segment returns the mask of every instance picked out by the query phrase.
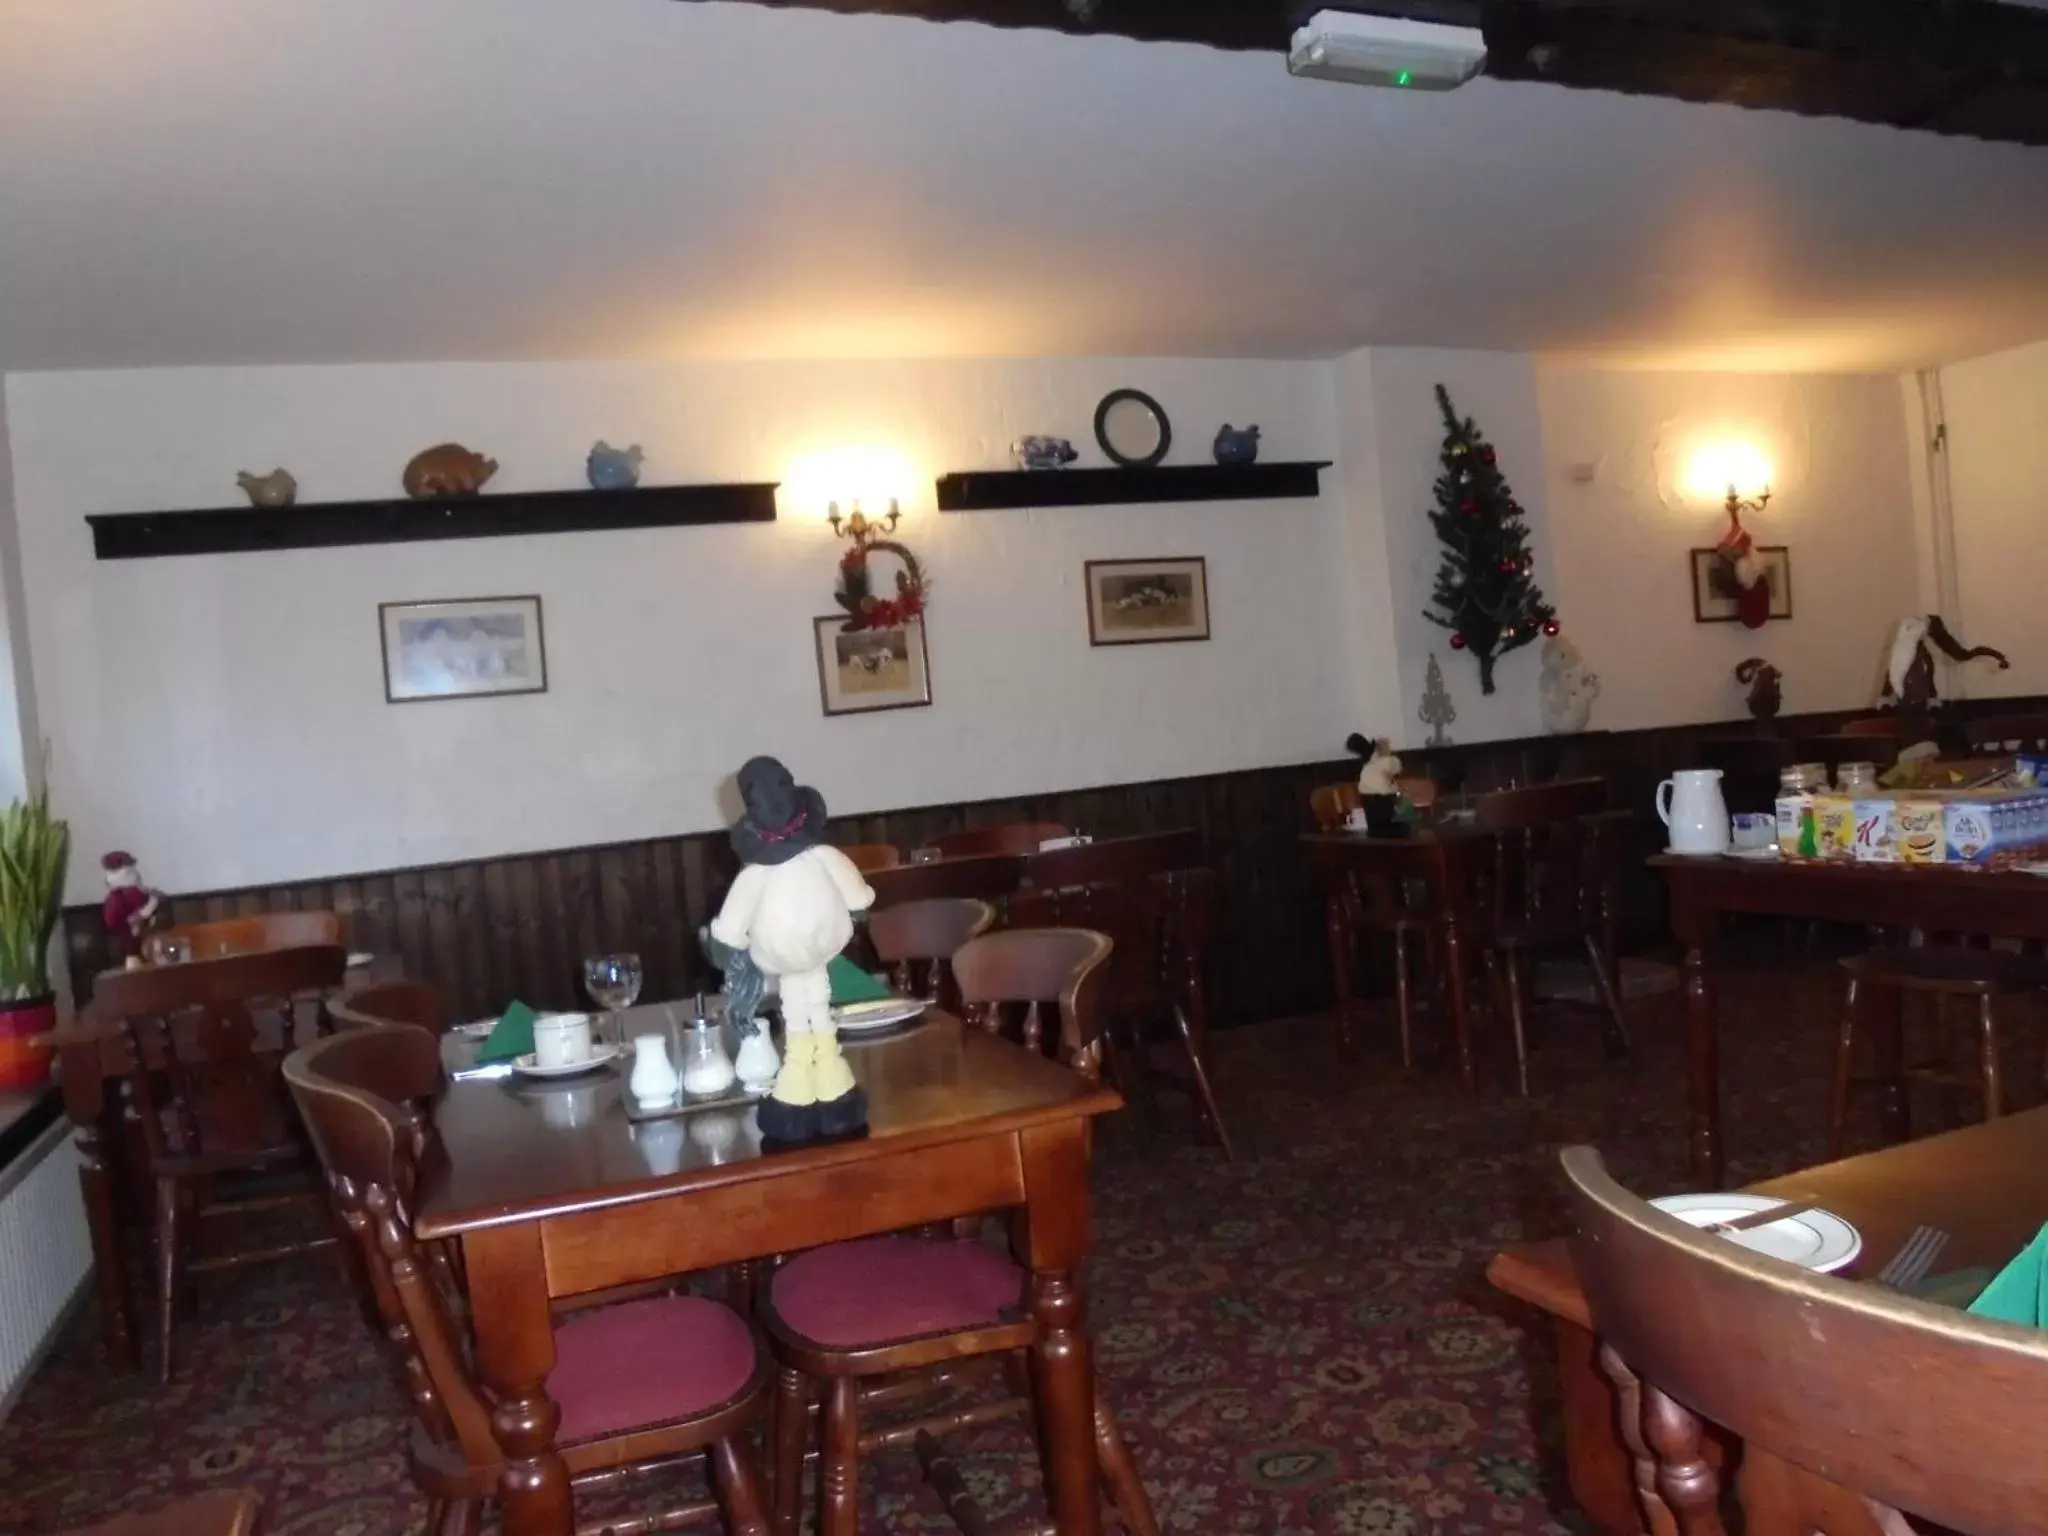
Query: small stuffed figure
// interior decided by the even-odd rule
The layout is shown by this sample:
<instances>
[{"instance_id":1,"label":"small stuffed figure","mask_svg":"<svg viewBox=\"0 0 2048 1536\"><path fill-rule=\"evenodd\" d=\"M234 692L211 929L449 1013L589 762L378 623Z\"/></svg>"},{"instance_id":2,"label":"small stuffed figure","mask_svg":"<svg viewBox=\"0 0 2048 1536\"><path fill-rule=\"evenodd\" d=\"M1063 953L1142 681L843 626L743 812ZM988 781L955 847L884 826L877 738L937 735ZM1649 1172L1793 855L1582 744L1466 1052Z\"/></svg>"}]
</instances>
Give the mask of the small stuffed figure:
<instances>
[{"instance_id":1,"label":"small stuffed figure","mask_svg":"<svg viewBox=\"0 0 2048 1536\"><path fill-rule=\"evenodd\" d=\"M1880 699L1909 713L1923 713L1940 703L1938 676L1930 643L1957 664L1985 657L1996 661L2001 671L2011 666L2003 652L1990 647L1965 648L1949 632L1939 615L1913 616L1899 622L1888 650L1885 680Z\"/></svg>"},{"instance_id":2,"label":"small stuffed figure","mask_svg":"<svg viewBox=\"0 0 2048 1536\"><path fill-rule=\"evenodd\" d=\"M774 758L755 757L740 769L737 780L745 811L731 833L731 843L745 863L710 928L711 937L735 951L743 951L764 975L777 978L785 1027L784 1058L771 1095L758 1107L758 1125L765 1139L799 1142L854 1133L866 1126L867 1104L841 1052L830 1010L829 961L842 952L853 935L853 914L872 905L875 894L845 854L824 842L826 807L816 789L796 785L789 770Z\"/></svg>"},{"instance_id":3,"label":"small stuffed figure","mask_svg":"<svg viewBox=\"0 0 2048 1536\"><path fill-rule=\"evenodd\" d=\"M1538 689L1539 715L1546 730L1553 734L1575 733L1587 729L1594 703L1601 690L1600 679L1587 666L1575 643L1560 633L1543 641Z\"/></svg>"},{"instance_id":4,"label":"small stuffed figure","mask_svg":"<svg viewBox=\"0 0 2048 1536\"><path fill-rule=\"evenodd\" d=\"M102 868L108 893L103 903L102 916L113 953L126 964L139 960L142 937L154 923L161 905L162 894L144 885L135 857L126 851L114 851L103 855Z\"/></svg>"},{"instance_id":5,"label":"small stuffed figure","mask_svg":"<svg viewBox=\"0 0 2048 1536\"><path fill-rule=\"evenodd\" d=\"M1782 675L1779 669L1761 657L1751 657L1739 663L1734 670L1735 681L1748 687L1747 707L1753 718L1760 720L1776 718L1782 706Z\"/></svg>"},{"instance_id":6,"label":"small stuffed figure","mask_svg":"<svg viewBox=\"0 0 2048 1536\"><path fill-rule=\"evenodd\" d=\"M1399 780L1403 767L1401 759L1391 751L1390 742L1385 739L1370 739L1354 732L1346 741L1346 748L1364 759L1358 782L1360 797L1393 796L1400 794Z\"/></svg>"}]
</instances>

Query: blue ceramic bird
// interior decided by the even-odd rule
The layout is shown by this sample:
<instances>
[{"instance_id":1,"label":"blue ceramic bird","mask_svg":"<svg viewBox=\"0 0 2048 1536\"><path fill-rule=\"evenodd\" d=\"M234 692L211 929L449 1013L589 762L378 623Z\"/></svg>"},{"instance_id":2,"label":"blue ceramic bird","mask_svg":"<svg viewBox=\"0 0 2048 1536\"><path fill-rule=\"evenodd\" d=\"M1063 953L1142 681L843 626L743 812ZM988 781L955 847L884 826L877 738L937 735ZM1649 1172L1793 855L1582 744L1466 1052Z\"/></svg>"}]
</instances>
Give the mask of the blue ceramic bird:
<instances>
[{"instance_id":1,"label":"blue ceramic bird","mask_svg":"<svg viewBox=\"0 0 2048 1536\"><path fill-rule=\"evenodd\" d=\"M1215 462L1220 465L1231 466L1251 465L1257 461L1260 444L1260 428L1255 425L1239 430L1226 423L1219 431L1214 441L1213 450Z\"/></svg>"},{"instance_id":2,"label":"blue ceramic bird","mask_svg":"<svg viewBox=\"0 0 2048 1536\"><path fill-rule=\"evenodd\" d=\"M601 440L594 444L587 458L586 471L590 485L596 490L618 490L632 488L637 484L643 456L642 449L636 444L624 449L614 449Z\"/></svg>"},{"instance_id":3,"label":"blue ceramic bird","mask_svg":"<svg viewBox=\"0 0 2048 1536\"><path fill-rule=\"evenodd\" d=\"M1020 438L1013 445L1012 450L1020 468L1027 470L1041 470L1062 468L1074 462L1079 456L1069 440L1059 437L1034 435Z\"/></svg>"}]
</instances>

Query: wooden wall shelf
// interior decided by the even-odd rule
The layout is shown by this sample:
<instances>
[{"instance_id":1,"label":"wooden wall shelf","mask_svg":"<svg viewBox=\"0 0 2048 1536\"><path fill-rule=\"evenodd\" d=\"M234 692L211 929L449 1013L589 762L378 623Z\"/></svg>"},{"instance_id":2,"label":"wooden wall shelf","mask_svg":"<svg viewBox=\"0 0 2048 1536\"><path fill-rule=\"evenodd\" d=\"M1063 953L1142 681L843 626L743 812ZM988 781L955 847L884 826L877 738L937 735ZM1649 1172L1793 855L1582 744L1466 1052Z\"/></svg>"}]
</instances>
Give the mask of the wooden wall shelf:
<instances>
[{"instance_id":1,"label":"wooden wall shelf","mask_svg":"<svg viewBox=\"0 0 2048 1536\"><path fill-rule=\"evenodd\" d=\"M97 559L105 560L328 547L776 520L775 482L639 488L615 491L576 490L504 493L455 498L301 504L279 509L233 508L89 515Z\"/></svg>"},{"instance_id":2,"label":"wooden wall shelf","mask_svg":"<svg viewBox=\"0 0 2048 1536\"><path fill-rule=\"evenodd\" d=\"M1319 474L1328 462L1287 462L1241 466L1200 465L1135 468L962 472L945 475L937 483L937 505L944 512L1202 501L1307 498L1320 494Z\"/></svg>"}]
</instances>

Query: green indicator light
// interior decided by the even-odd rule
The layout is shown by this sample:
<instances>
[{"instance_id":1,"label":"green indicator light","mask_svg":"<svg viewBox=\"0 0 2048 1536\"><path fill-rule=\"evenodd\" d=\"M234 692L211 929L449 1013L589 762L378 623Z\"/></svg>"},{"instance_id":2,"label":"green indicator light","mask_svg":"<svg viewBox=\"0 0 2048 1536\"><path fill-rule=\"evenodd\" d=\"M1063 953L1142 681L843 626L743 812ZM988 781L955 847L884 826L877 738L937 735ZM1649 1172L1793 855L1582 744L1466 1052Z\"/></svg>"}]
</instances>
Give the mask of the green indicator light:
<instances>
[{"instance_id":1,"label":"green indicator light","mask_svg":"<svg viewBox=\"0 0 2048 1536\"><path fill-rule=\"evenodd\" d=\"M1396 72L1394 76L1394 85L1404 87L1411 85L1413 81L1413 75L1411 71L1403 69Z\"/></svg>"}]
</instances>

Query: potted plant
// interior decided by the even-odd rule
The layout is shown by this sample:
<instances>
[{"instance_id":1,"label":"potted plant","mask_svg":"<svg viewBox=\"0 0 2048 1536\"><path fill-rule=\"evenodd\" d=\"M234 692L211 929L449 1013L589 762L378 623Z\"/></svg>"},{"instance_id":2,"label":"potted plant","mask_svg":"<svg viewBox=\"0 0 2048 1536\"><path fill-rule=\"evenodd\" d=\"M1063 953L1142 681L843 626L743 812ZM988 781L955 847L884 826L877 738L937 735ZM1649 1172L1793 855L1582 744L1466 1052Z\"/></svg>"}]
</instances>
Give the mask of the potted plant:
<instances>
[{"instance_id":1,"label":"potted plant","mask_svg":"<svg viewBox=\"0 0 2048 1536\"><path fill-rule=\"evenodd\" d=\"M0 1089L34 1088L47 1079L52 1051L48 1038L56 1025L55 1003L48 972L49 947L58 919L68 851L69 824L50 817L47 786L28 801L15 800L0 815Z\"/></svg>"}]
</instances>

